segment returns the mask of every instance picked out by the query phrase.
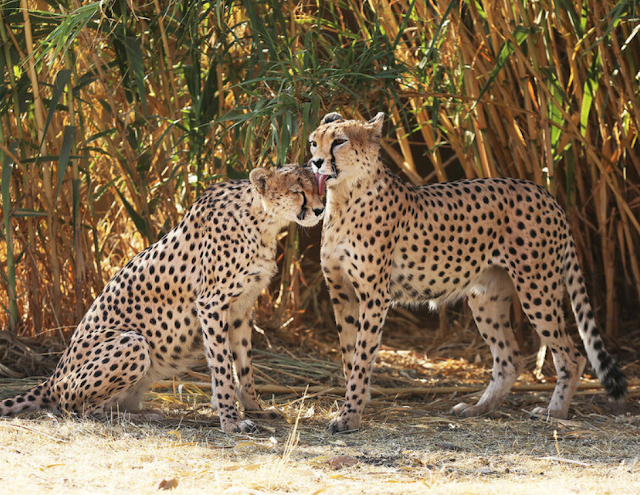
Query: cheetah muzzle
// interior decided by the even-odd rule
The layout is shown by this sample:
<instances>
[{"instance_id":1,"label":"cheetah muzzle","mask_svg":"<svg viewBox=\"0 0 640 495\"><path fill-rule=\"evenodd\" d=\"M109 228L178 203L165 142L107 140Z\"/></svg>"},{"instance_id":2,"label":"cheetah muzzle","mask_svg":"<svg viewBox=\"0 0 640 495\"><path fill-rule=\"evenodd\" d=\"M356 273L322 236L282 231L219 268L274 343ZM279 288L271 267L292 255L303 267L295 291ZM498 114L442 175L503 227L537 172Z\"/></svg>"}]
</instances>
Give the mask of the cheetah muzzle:
<instances>
[{"instance_id":1,"label":"cheetah muzzle","mask_svg":"<svg viewBox=\"0 0 640 495\"><path fill-rule=\"evenodd\" d=\"M251 323L254 301L276 272L276 236L291 221L310 227L320 221L324 213L315 178L310 170L294 166L285 166L277 170L253 169L249 180L225 182L213 185L204 192L177 226L162 239L136 256L111 279L80 322L52 376L42 384L27 392L0 402L0 416L41 409L102 417L113 411L136 411L144 393L156 380L176 375L196 362L204 353L212 374L213 404L218 409L222 428L225 432L255 432L256 428L252 421L241 417L235 402L237 396L248 417L271 417L273 411L263 411L256 395L251 364ZM234 374L238 383L234 388Z\"/></svg>"},{"instance_id":2,"label":"cheetah muzzle","mask_svg":"<svg viewBox=\"0 0 640 495\"><path fill-rule=\"evenodd\" d=\"M554 198L546 190L529 181L505 178L469 180L415 187L404 182L384 168L379 156L384 115L380 113L368 122L346 120L336 113L327 115L310 137L311 162L321 193L327 193L321 252L322 268L331 298L340 339L347 392L337 418L328 425L331 432L358 430L361 423L361 415L369 395L371 372L378 352L382 329L389 307L394 304L428 304L434 308L466 297L480 332L494 355L491 382L476 405L458 404L452 411L459 416L478 416L495 408L504 400L525 365L508 319L513 292L517 293L524 312L552 354L559 379L548 407L534 410L536 414L565 418L586 361L576 349L566 329L562 305L566 286L588 358L612 399L622 401L626 392L626 380L615 361L605 350L587 294L573 239L566 216Z\"/></svg>"}]
</instances>

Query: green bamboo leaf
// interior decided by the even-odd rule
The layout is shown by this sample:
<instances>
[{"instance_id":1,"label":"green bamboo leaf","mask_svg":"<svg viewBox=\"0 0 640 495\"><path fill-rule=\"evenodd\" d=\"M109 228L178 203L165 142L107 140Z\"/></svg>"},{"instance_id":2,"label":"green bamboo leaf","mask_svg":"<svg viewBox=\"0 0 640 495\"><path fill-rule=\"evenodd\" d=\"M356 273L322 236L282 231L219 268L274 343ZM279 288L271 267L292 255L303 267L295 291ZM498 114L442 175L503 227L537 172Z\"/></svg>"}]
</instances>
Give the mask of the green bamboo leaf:
<instances>
[{"instance_id":1,"label":"green bamboo leaf","mask_svg":"<svg viewBox=\"0 0 640 495\"><path fill-rule=\"evenodd\" d=\"M139 232L149 240L152 241L151 236L151 232L148 224L143 217L138 214L135 210L133 206L129 203L119 189L115 188L122 201L124 206Z\"/></svg>"},{"instance_id":2,"label":"green bamboo leaf","mask_svg":"<svg viewBox=\"0 0 640 495\"><path fill-rule=\"evenodd\" d=\"M257 8L259 4L250 0L243 0L243 4L249 20L249 25L251 26L255 44L258 49L255 54L259 59L264 59L261 47L265 47L269 54L268 60L278 60L278 45L272 35L278 31L273 28L268 28L263 21L263 13L259 12ZM277 12L280 9L273 9Z\"/></svg>"},{"instance_id":3,"label":"green bamboo leaf","mask_svg":"<svg viewBox=\"0 0 640 495\"><path fill-rule=\"evenodd\" d=\"M81 179L73 179L72 184L72 195L73 207L72 212L73 216L74 236L74 251L78 252L77 251L79 247L76 244L78 238L76 230L78 214L80 210L80 191Z\"/></svg>"},{"instance_id":4,"label":"green bamboo leaf","mask_svg":"<svg viewBox=\"0 0 640 495\"><path fill-rule=\"evenodd\" d=\"M440 34L444 27L449 21L448 19L451 12L458 4L458 0L452 0L449 4L440 21L423 58L422 59L419 64L419 68L423 70L430 60L440 37Z\"/></svg>"},{"instance_id":5,"label":"green bamboo leaf","mask_svg":"<svg viewBox=\"0 0 640 495\"><path fill-rule=\"evenodd\" d=\"M102 197L110 188L116 181L118 179L112 179L112 180L102 186L94 193L94 197L95 201L99 201Z\"/></svg>"},{"instance_id":6,"label":"green bamboo leaf","mask_svg":"<svg viewBox=\"0 0 640 495\"><path fill-rule=\"evenodd\" d=\"M199 119L200 123L207 124L214 120L219 111L217 94L218 90L217 77L217 64L212 63L207 75L207 78L202 89L200 118Z\"/></svg>"},{"instance_id":7,"label":"green bamboo leaf","mask_svg":"<svg viewBox=\"0 0 640 495\"><path fill-rule=\"evenodd\" d=\"M60 155L45 155L41 157L37 156L34 158L26 158L21 160L21 163L24 164L41 163L47 161L57 161L60 159ZM90 159L93 157L90 155L70 155L69 159ZM96 152L100 152L102 150L89 148L85 148L84 150L91 150Z\"/></svg>"},{"instance_id":8,"label":"green bamboo leaf","mask_svg":"<svg viewBox=\"0 0 640 495\"><path fill-rule=\"evenodd\" d=\"M28 246L27 244L15 257L15 264L16 266L19 264L26 253L28 248ZM18 299L24 294L18 294L17 298L15 299Z\"/></svg>"},{"instance_id":9,"label":"green bamboo leaf","mask_svg":"<svg viewBox=\"0 0 640 495\"><path fill-rule=\"evenodd\" d=\"M409 22L411 20L416 0L411 0L408 7L407 11L403 18L402 23L399 28L396 37L391 45L391 49L395 50L402 42L402 40ZM453 4L457 3L457 0L451 2L447 10L451 9ZM444 19L449 15L445 11Z\"/></svg>"},{"instance_id":10,"label":"green bamboo leaf","mask_svg":"<svg viewBox=\"0 0 640 495\"><path fill-rule=\"evenodd\" d=\"M562 156L563 150L557 149L563 130L565 122L561 106L568 101L566 94L560 85L555 71L548 68L541 67L540 70L543 74L549 91L550 97L548 103L548 119L550 123L550 140L554 155L554 162L558 162Z\"/></svg>"},{"instance_id":11,"label":"green bamboo leaf","mask_svg":"<svg viewBox=\"0 0 640 495\"><path fill-rule=\"evenodd\" d=\"M90 23L94 16L102 14L104 4L104 0L98 0L81 6L72 12L65 14L35 12L44 16L52 23L57 23L56 28L51 31L47 36L45 40L40 43L35 60L36 64L40 63L53 49L53 53L49 58L52 64L61 52L65 53L82 30Z\"/></svg>"},{"instance_id":12,"label":"green bamboo leaf","mask_svg":"<svg viewBox=\"0 0 640 495\"><path fill-rule=\"evenodd\" d=\"M55 197L57 202L58 195L70 157L70 153L72 145L75 141L76 131L76 126L65 126L63 141L58 162L58 172L56 193Z\"/></svg>"},{"instance_id":13,"label":"green bamboo leaf","mask_svg":"<svg viewBox=\"0 0 640 495\"><path fill-rule=\"evenodd\" d=\"M637 18L636 8L637 10L636 0L623 0L616 3L606 16L599 21L598 26L604 26L604 33L596 39L594 43L587 48L584 55L595 48L597 46L604 40L609 38L612 32L623 21L627 19L632 19L637 23ZM583 16L585 28L589 13L585 3L583 6ZM588 32L581 41L585 41L588 37Z\"/></svg>"},{"instance_id":14,"label":"green bamboo leaf","mask_svg":"<svg viewBox=\"0 0 640 495\"><path fill-rule=\"evenodd\" d=\"M594 99L599 87L599 80L602 73L602 66L600 54L598 51L598 56L594 59L585 79L583 90L583 97L580 118L580 128L582 136L586 136L589 116L593 100Z\"/></svg>"},{"instance_id":15,"label":"green bamboo leaf","mask_svg":"<svg viewBox=\"0 0 640 495\"><path fill-rule=\"evenodd\" d=\"M107 129L94 134L87 138L86 142L84 143L88 144L93 141L105 136L111 135L117 132L117 129L113 128L109 129Z\"/></svg>"},{"instance_id":16,"label":"green bamboo leaf","mask_svg":"<svg viewBox=\"0 0 640 495\"><path fill-rule=\"evenodd\" d=\"M59 101L71 76L71 69L61 69L57 73L52 96L46 122L44 128L43 137L39 147L39 152L41 151L45 140L48 128L49 127Z\"/></svg>"},{"instance_id":17,"label":"green bamboo leaf","mask_svg":"<svg viewBox=\"0 0 640 495\"><path fill-rule=\"evenodd\" d=\"M11 216L11 209L10 186L13 163L11 156L15 154L18 146L18 141L14 141L9 146L9 153L5 157L2 169L2 182L0 185L0 189L2 197L3 213L6 247L7 278L6 282L8 294L8 304L9 324L11 330L17 325L18 313L16 294L16 281L14 251L12 235Z\"/></svg>"},{"instance_id":18,"label":"green bamboo leaf","mask_svg":"<svg viewBox=\"0 0 640 495\"><path fill-rule=\"evenodd\" d=\"M79 148L79 151L86 152L90 152L101 155L105 156L110 157L112 156L110 152L99 147L87 146L88 147ZM90 159L95 157L89 155L74 155L70 157L73 159L83 158Z\"/></svg>"},{"instance_id":19,"label":"green bamboo leaf","mask_svg":"<svg viewBox=\"0 0 640 495\"><path fill-rule=\"evenodd\" d=\"M138 156L136 167L136 171L140 174L142 179L144 180L145 175L151 168L153 161L153 155L151 150L147 149Z\"/></svg>"},{"instance_id":20,"label":"green bamboo leaf","mask_svg":"<svg viewBox=\"0 0 640 495\"><path fill-rule=\"evenodd\" d=\"M4 212L6 215L10 207L10 189L9 191L10 183L11 173L14 162L11 156L14 156L17 150L19 143L17 140L10 143L8 147L9 155L8 153L5 157L3 152L0 155L4 157L2 172L2 184L0 188L2 192L2 196ZM9 204L9 208L5 207ZM7 203L4 203L6 199Z\"/></svg>"},{"instance_id":21,"label":"green bamboo leaf","mask_svg":"<svg viewBox=\"0 0 640 495\"><path fill-rule=\"evenodd\" d=\"M561 11L566 12L569 18L573 28L579 39L584 35L584 29L586 24L583 21L585 20L585 16L580 16L576 11L574 7L574 2L571 0L558 0L555 6L556 12ZM584 13L584 9L586 4L583 4L583 15Z\"/></svg>"},{"instance_id":22,"label":"green bamboo leaf","mask_svg":"<svg viewBox=\"0 0 640 495\"><path fill-rule=\"evenodd\" d=\"M481 90L476 100L472 106L470 112L472 112L480 101L483 95L486 93L493 83L498 74L506 64L510 57L515 51L515 46L509 39L502 47L497 57L496 63L487 81ZM513 32L512 36L517 46L521 45L533 31L536 27L529 27L521 25L518 25Z\"/></svg>"},{"instance_id":23,"label":"green bamboo leaf","mask_svg":"<svg viewBox=\"0 0 640 495\"><path fill-rule=\"evenodd\" d=\"M133 73L135 82L138 90L139 96L142 106L143 113L146 117L147 112L146 107L146 102L144 80L144 69L143 56L139 39L134 36L124 36L124 43L129 65Z\"/></svg>"},{"instance_id":24,"label":"green bamboo leaf","mask_svg":"<svg viewBox=\"0 0 640 495\"><path fill-rule=\"evenodd\" d=\"M2 197L3 213L4 217L5 231L9 231L7 230L10 220L11 211L10 192L10 184L12 172L13 161L8 153L4 160L2 171L2 181L0 188ZM12 155L16 152L18 145L18 141L15 141L9 145L9 150Z\"/></svg>"},{"instance_id":25,"label":"green bamboo leaf","mask_svg":"<svg viewBox=\"0 0 640 495\"><path fill-rule=\"evenodd\" d=\"M576 190L575 167L575 158L573 150L570 146L565 154L565 176L567 200L567 205L575 205Z\"/></svg>"},{"instance_id":26,"label":"green bamboo leaf","mask_svg":"<svg viewBox=\"0 0 640 495\"><path fill-rule=\"evenodd\" d=\"M30 210L21 208L17 208L14 212L12 216L20 218L29 217L47 217L47 213L42 211Z\"/></svg>"}]
</instances>

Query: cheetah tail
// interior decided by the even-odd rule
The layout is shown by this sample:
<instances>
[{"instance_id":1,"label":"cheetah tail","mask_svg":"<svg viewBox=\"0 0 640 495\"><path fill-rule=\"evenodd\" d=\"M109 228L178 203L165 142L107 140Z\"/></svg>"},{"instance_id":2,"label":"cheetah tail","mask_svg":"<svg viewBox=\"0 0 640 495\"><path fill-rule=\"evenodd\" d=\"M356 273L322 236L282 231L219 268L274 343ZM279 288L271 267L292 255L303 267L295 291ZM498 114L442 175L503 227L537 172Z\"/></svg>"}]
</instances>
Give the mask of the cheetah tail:
<instances>
[{"instance_id":1,"label":"cheetah tail","mask_svg":"<svg viewBox=\"0 0 640 495\"><path fill-rule=\"evenodd\" d=\"M582 271L578 259L573 239L570 237L563 261L565 282L568 290L573 311L576 319L579 332L584 344L588 358L611 399L620 402L624 401L627 391L627 384L625 376L618 364L605 348L588 297Z\"/></svg>"},{"instance_id":2,"label":"cheetah tail","mask_svg":"<svg viewBox=\"0 0 640 495\"><path fill-rule=\"evenodd\" d=\"M36 411L45 407L48 401L45 397L45 392L48 381L41 384L14 397L2 400L0 400L0 417L5 416L12 416L22 412Z\"/></svg>"}]
</instances>

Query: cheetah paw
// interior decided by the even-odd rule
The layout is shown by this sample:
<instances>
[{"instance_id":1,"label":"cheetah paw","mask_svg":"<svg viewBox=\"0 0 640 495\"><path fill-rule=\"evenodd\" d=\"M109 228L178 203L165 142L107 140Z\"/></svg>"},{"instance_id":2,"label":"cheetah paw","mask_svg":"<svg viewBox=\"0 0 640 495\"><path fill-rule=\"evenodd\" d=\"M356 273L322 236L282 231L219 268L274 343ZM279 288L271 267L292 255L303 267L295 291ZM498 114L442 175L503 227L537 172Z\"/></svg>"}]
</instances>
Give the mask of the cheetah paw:
<instances>
[{"instance_id":1,"label":"cheetah paw","mask_svg":"<svg viewBox=\"0 0 640 495\"><path fill-rule=\"evenodd\" d=\"M535 407L530 413L531 418L547 419L554 418L559 419L563 419L567 417L567 414L560 411L555 411L551 409L544 407Z\"/></svg>"},{"instance_id":2,"label":"cheetah paw","mask_svg":"<svg viewBox=\"0 0 640 495\"><path fill-rule=\"evenodd\" d=\"M221 427L225 433L258 433L259 431L256 425L252 421L248 420L240 420L234 421L229 420L222 422Z\"/></svg>"},{"instance_id":3,"label":"cheetah paw","mask_svg":"<svg viewBox=\"0 0 640 495\"><path fill-rule=\"evenodd\" d=\"M345 418L338 418L330 421L327 428L328 432L333 434L338 433L352 433L358 431L360 428L360 418L356 416L357 417Z\"/></svg>"},{"instance_id":4,"label":"cheetah paw","mask_svg":"<svg viewBox=\"0 0 640 495\"><path fill-rule=\"evenodd\" d=\"M452 408L452 413L460 417L476 417L486 413L489 410L485 407L477 405L470 405L463 402L458 404Z\"/></svg>"}]
</instances>

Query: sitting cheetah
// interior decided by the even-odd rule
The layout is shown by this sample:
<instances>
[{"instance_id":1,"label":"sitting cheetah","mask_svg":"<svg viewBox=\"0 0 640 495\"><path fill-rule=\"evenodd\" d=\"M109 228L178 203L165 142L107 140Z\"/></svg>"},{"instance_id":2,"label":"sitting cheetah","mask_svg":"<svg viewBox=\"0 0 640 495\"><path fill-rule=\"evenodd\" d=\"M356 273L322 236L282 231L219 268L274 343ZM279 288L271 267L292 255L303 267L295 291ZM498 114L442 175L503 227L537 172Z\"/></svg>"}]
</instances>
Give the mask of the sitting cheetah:
<instances>
[{"instance_id":1,"label":"sitting cheetah","mask_svg":"<svg viewBox=\"0 0 640 495\"><path fill-rule=\"evenodd\" d=\"M47 407L53 410L101 416L111 410L130 411L138 407L143 394L155 381L180 373L205 353L212 375L213 405L218 408L222 428L226 433L255 431L254 423L240 418L235 402L231 360L232 356L239 385L238 398L245 410L259 413L261 408L255 393L251 363L251 325L252 307L260 291L265 288L276 271L276 235L292 220L303 226L313 226L322 219L324 208L311 170L295 166L286 166L273 171L261 168L252 169L249 181L233 181L216 184L207 189L176 227L159 241L136 256L111 279L79 324L53 375L42 384L14 398L0 401L0 416Z\"/></svg>"},{"instance_id":2,"label":"sitting cheetah","mask_svg":"<svg viewBox=\"0 0 640 495\"><path fill-rule=\"evenodd\" d=\"M358 430L369 389L371 371L379 348L382 328L390 304L417 305L427 303L433 308L466 296L479 330L494 355L491 382L476 405L461 403L453 408L455 414L468 417L484 414L502 403L524 366L510 325L509 316L513 290L518 294L523 309L542 340L551 349L559 378L548 408L536 408L533 413L565 418L585 362L566 332L562 305L566 283L587 355L611 398L621 400L626 395L626 381L619 367L605 349L588 299L574 243L565 214L550 193L532 182L506 178L470 180L417 187L406 184L383 167L379 154L384 113L367 122L348 120L336 113L330 113L310 136L312 169L316 172L321 195L327 191L321 253L322 268L330 293L341 344L347 393L338 417L328 425L331 432Z\"/></svg>"}]
</instances>

